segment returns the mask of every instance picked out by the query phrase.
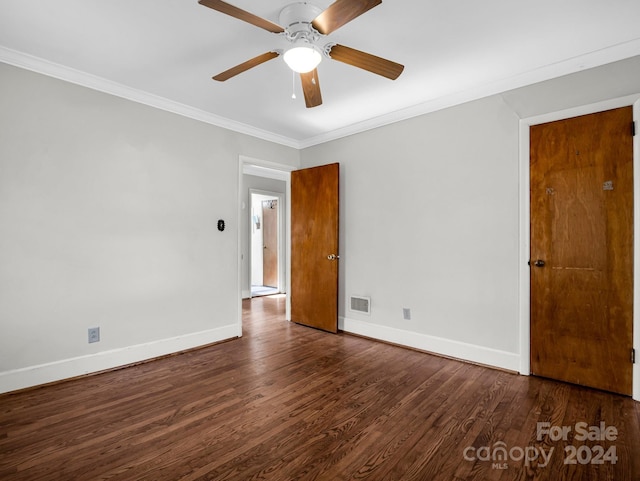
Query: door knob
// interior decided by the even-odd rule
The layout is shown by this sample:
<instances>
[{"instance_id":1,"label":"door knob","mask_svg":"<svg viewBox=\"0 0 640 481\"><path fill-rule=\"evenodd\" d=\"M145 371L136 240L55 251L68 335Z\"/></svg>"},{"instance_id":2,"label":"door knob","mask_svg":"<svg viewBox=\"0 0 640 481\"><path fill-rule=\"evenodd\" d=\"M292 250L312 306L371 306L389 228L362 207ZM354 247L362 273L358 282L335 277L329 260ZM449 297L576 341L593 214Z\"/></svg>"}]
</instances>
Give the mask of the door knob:
<instances>
[{"instance_id":1,"label":"door knob","mask_svg":"<svg viewBox=\"0 0 640 481\"><path fill-rule=\"evenodd\" d=\"M538 259L532 264L537 267L544 267L545 265L545 261L540 259Z\"/></svg>"},{"instance_id":2,"label":"door knob","mask_svg":"<svg viewBox=\"0 0 640 481\"><path fill-rule=\"evenodd\" d=\"M339 255L338 255L331 254L327 256L327 259L332 261L333 260L339 259Z\"/></svg>"}]
</instances>

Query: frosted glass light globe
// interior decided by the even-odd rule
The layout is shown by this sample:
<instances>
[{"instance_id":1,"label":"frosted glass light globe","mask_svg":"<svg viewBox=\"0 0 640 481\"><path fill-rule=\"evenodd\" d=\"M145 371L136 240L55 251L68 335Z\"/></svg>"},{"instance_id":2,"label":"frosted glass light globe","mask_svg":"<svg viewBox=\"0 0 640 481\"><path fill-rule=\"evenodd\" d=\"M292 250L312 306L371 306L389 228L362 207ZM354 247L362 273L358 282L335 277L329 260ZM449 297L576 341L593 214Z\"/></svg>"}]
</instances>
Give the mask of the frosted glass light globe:
<instances>
[{"instance_id":1,"label":"frosted glass light globe","mask_svg":"<svg viewBox=\"0 0 640 481\"><path fill-rule=\"evenodd\" d=\"M288 50L284 54L284 60L293 71L300 73L306 73L315 69L322 60L322 56L315 48L308 46L301 46L299 47L294 47Z\"/></svg>"}]
</instances>

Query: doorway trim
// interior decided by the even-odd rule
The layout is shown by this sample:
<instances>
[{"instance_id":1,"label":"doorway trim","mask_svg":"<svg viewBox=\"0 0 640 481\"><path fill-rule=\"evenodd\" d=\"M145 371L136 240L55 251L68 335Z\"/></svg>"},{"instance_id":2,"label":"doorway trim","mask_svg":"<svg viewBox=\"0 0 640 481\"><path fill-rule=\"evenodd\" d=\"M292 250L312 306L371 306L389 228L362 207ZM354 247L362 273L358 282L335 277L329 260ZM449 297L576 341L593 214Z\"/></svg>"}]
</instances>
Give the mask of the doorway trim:
<instances>
[{"instance_id":1,"label":"doorway trim","mask_svg":"<svg viewBox=\"0 0 640 481\"><path fill-rule=\"evenodd\" d=\"M285 277L286 305L285 318L290 321L290 285L291 269L290 232L290 213L291 209L290 200L291 191L290 184L290 173L298 167L246 156L239 155L238 179L237 219L241 220L244 200L243 178L245 174L285 181L285 214L284 218L285 226ZM237 311L238 327L237 336L242 338L242 228L238 224L237 229Z\"/></svg>"},{"instance_id":2,"label":"doorway trim","mask_svg":"<svg viewBox=\"0 0 640 481\"><path fill-rule=\"evenodd\" d=\"M520 374L530 375L530 269L528 265L530 250L530 180L529 176L530 140L529 130L531 126L598 112L626 106L633 105L634 121L638 122L640 118L640 93L632 95L568 109L521 119L519 124L519 228L519 289ZM634 247L633 302L634 306L633 323L633 348L640 353L640 183L640 132L633 138L634 198ZM640 401L640 365L637 361L633 366L632 396L634 400Z\"/></svg>"}]
</instances>

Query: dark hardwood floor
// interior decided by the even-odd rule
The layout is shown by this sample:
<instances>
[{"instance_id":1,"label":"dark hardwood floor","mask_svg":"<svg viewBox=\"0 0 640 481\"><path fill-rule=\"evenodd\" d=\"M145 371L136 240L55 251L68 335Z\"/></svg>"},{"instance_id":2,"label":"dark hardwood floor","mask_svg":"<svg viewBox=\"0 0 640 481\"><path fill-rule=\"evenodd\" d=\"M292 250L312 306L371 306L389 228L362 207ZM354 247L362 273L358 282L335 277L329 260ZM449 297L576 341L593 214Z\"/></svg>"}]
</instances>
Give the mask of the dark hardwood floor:
<instances>
[{"instance_id":1,"label":"dark hardwood floor","mask_svg":"<svg viewBox=\"0 0 640 481\"><path fill-rule=\"evenodd\" d=\"M599 480L631 481L640 480L640 405L629 398L547 380L516 375L387 345L345 334L333 335L283 321L284 300L265 297L244 302L244 336L237 340L111 372L0 396L0 480L344 480L359 479L387 481L432 480ZM582 440L584 432L605 439Z\"/></svg>"}]
</instances>

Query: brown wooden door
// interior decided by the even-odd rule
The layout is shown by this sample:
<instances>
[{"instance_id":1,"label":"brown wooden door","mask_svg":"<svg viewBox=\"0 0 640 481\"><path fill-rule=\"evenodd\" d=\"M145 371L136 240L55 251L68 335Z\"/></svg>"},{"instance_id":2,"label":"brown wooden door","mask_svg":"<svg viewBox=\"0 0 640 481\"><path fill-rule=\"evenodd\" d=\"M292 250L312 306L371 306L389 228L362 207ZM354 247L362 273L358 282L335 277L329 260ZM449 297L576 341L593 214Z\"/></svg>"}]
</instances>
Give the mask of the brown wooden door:
<instances>
[{"instance_id":1,"label":"brown wooden door","mask_svg":"<svg viewBox=\"0 0 640 481\"><path fill-rule=\"evenodd\" d=\"M633 237L633 183L632 108L628 107L535 126L530 128L531 234L531 373L538 375L619 393L630 395L632 386Z\"/></svg>"},{"instance_id":2,"label":"brown wooden door","mask_svg":"<svg viewBox=\"0 0 640 481\"><path fill-rule=\"evenodd\" d=\"M278 287L278 207L277 200L262 201L263 242L263 286Z\"/></svg>"},{"instance_id":3,"label":"brown wooden door","mask_svg":"<svg viewBox=\"0 0 640 481\"><path fill-rule=\"evenodd\" d=\"M291 321L331 332L337 332L338 309L338 226L339 200L339 163L293 171L291 177Z\"/></svg>"}]
</instances>

